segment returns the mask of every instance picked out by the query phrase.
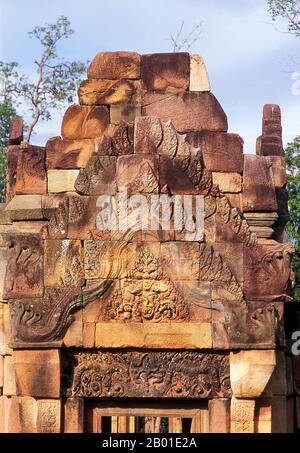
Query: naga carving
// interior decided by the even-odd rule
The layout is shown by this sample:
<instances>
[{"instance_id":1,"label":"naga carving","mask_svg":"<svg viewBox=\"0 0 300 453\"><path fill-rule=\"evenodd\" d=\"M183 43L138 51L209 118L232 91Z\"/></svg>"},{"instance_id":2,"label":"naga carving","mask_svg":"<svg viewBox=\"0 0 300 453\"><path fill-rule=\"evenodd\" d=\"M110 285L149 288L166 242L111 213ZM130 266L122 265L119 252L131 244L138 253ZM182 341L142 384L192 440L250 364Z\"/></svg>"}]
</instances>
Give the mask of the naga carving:
<instances>
[{"instance_id":1,"label":"naga carving","mask_svg":"<svg viewBox=\"0 0 300 453\"><path fill-rule=\"evenodd\" d=\"M43 280L43 271L44 267L43 260L43 243L38 235L12 234L7 234L5 237L8 253L8 261L5 278L4 289L4 298L8 299L22 297L42 297L44 289Z\"/></svg>"},{"instance_id":2,"label":"naga carving","mask_svg":"<svg viewBox=\"0 0 300 453\"><path fill-rule=\"evenodd\" d=\"M14 300L10 302L12 319L12 333L14 345L26 343L53 342L61 341L72 321L72 313L78 309L98 298L107 290L110 285L110 281L105 281L100 283L97 287L93 287L90 291L85 291L83 296L81 289L75 287L56 289L46 289L44 298L32 299L27 301L21 300Z\"/></svg>"}]
</instances>

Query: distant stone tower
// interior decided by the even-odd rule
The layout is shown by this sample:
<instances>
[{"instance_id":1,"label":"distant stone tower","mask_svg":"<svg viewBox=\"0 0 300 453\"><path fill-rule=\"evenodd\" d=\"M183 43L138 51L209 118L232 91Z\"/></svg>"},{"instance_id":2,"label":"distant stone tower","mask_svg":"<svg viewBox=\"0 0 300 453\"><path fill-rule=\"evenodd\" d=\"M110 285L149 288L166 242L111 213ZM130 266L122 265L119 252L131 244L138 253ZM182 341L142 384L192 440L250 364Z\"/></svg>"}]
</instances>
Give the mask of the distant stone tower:
<instances>
[{"instance_id":1,"label":"distant stone tower","mask_svg":"<svg viewBox=\"0 0 300 453\"><path fill-rule=\"evenodd\" d=\"M285 164L282 143L280 109L275 105L264 106L262 135L257 141L257 155L243 155L243 141L238 134L227 133L227 117L211 91L204 61L200 56L179 53L141 55L131 52L98 53L88 68L88 79L79 86L79 105L71 105L64 115L60 137L50 138L45 148L23 144L20 121L12 125L8 156L7 202L0 210L0 295L1 365L0 432L159 432L163 429L172 432L285 432L294 430L294 400L293 379L291 357L287 354L283 320L284 304L290 301L292 285L291 261L292 247L285 242L284 227L288 219ZM299 361L294 357L295 382L299 382Z\"/></svg>"}]
</instances>

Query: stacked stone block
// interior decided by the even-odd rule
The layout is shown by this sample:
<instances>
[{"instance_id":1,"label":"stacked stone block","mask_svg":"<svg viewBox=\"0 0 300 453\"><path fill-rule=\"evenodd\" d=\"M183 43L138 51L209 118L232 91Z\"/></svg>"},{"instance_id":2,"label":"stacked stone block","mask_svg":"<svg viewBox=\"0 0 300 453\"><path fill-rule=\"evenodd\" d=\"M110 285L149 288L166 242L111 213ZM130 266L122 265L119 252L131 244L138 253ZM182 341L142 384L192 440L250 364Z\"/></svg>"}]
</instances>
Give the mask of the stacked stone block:
<instances>
[{"instance_id":1,"label":"stacked stone block","mask_svg":"<svg viewBox=\"0 0 300 453\"><path fill-rule=\"evenodd\" d=\"M291 262L292 247L284 241L284 226L287 220L286 181L279 106L269 105L264 107L262 137L258 140L257 155L244 155L241 136L228 132L227 116L212 93L203 58L185 53L139 55L132 52L98 53L88 68L88 79L79 85L79 104L68 107L62 122L61 136L50 139L44 148L22 142L22 124L13 122L8 151L7 203L1 207L0 220L1 359L0 369L2 432L83 432L89 398L110 398L112 402L127 398L166 398L198 401L209 400L204 429L213 432L273 432L294 430L293 401L299 389L293 388L291 359L286 353L286 342L283 322L284 304L291 300L292 281ZM154 231L145 225L134 202L130 207L130 225L121 229L101 230L97 222L101 216L99 197L106 195L118 199L124 187L130 195L143 195L150 200L155 195L202 195L204 210L204 232L175 229L173 211L168 212L171 228ZM294 361L296 381L299 373Z\"/></svg>"}]
</instances>

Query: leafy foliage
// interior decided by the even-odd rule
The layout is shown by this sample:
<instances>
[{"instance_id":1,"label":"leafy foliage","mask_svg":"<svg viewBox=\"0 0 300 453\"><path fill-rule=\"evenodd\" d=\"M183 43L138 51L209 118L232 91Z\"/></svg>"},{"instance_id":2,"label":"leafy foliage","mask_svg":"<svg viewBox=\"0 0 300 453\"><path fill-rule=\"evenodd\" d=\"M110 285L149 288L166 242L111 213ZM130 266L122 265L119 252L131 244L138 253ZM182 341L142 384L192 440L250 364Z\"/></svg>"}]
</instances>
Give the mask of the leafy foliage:
<instances>
[{"instance_id":1,"label":"leafy foliage","mask_svg":"<svg viewBox=\"0 0 300 453\"><path fill-rule=\"evenodd\" d=\"M267 0L269 11L273 19L274 20L279 17L285 18L288 22L288 32L297 36L298 38L300 35L300 0Z\"/></svg>"},{"instance_id":2,"label":"leafy foliage","mask_svg":"<svg viewBox=\"0 0 300 453\"><path fill-rule=\"evenodd\" d=\"M32 119L28 127L26 140L29 142L34 128L39 120L50 120L52 111L63 107L66 102L71 103L75 96L80 76L85 72L86 67L84 63L77 61L68 62L58 57L57 45L60 40L71 36L74 32L70 27L70 23L66 16L62 16L53 24L47 24L41 27L37 25L29 34L29 36L38 40L42 47L42 53L40 58L34 61L37 72L37 79L34 81L30 80L26 75L19 73L19 66L17 62L0 62L0 76L1 86L0 96L3 100L10 98L14 100L17 107L20 103L20 99L24 100L28 106L32 115Z\"/></svg>"},{"instance_id":3,"label":"leafy foliage","mask_svg":"<svg viewBox=\"0 0 300 453\"><path fill-rule=\"evenodd\" d=\"M293 262L293 266L296 276L297 284L296 297L300 298L300 135L294 139L294 141L288 144L285 152L288 175L288 182L287 186L289 194L289 207L290 221L287 226L287 231L289 239L295 247L295 253Z\"/></svg>"},{"instance_id":4,"label":"leafy foliage","mask_svg":"<svg viewBox=\"0 0 300 453\"><path fill-rule=\"evenodd\" d=\"M1 103L0 104L0 202L5 202L6 186L6 150L8 142L9 134L9 128L11 120L18 118L17 112L16 111L12 104L12 101L8 98Z\"/></svg>"}]
</instances>

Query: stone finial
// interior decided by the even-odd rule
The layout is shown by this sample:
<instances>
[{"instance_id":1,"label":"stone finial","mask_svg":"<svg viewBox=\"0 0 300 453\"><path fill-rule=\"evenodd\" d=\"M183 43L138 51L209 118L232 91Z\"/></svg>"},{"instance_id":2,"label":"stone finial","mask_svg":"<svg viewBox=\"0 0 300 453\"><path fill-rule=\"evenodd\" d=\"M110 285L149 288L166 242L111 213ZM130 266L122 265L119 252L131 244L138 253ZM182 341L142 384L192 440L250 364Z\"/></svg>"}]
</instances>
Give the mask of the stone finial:
<instances>
[{"instance_id":1,"label":"stone finial","mask_svg":"<svg viewBox=\"0 0 300 453\"><path fill-rule=\"evenodd\" d=\"M266 104L263 109L262 130L262 135L259 139L257 145L257 154L265 156L283 156L284 154L282 139L281 112L280 107L274 104Z\"/></svg>"},{"instance_id":2,"label":"stone finial","mask_svg":"<svg viewBox=\"0 0 300 453\"><path fill-rule=\"evenodd\" d=\"M9 136L9 145L20 145L23 140L23 120L21 119L15 119L10 122Z\"/></svg>"}]
</instances>

